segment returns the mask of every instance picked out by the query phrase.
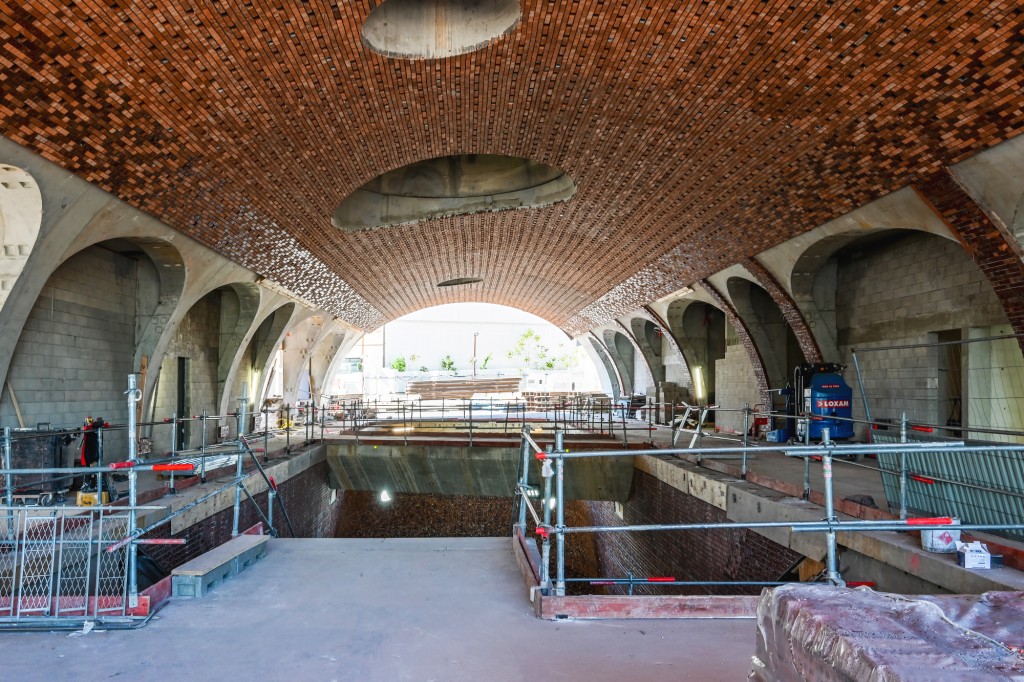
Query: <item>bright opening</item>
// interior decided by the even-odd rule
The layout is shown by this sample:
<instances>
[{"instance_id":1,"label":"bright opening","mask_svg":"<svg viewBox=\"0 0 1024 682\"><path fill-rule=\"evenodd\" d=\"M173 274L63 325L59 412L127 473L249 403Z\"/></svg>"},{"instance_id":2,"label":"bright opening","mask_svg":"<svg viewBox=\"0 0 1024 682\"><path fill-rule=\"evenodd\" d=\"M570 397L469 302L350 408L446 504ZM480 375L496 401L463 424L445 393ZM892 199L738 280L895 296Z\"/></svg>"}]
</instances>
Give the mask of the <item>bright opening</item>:
<instances>
[{"instance_id":1,"label":"bright opening","mask_svg":"<svg viewBox=\"0 0 1024 682\"><path fill-rule=\"evenodd\" d=\"M481 386L480 393L527 392L608 392L607 379L599 373L585 347L542 318L510 307L483 303L459 303L442 305L412 313L387 324L364 337L337 366L338 370L327 382L328 391L335 395L364 395L392 399L413 394L430 382L472 380L494 384L492 392L486 384Z\"/></svg>"}]
</instances>

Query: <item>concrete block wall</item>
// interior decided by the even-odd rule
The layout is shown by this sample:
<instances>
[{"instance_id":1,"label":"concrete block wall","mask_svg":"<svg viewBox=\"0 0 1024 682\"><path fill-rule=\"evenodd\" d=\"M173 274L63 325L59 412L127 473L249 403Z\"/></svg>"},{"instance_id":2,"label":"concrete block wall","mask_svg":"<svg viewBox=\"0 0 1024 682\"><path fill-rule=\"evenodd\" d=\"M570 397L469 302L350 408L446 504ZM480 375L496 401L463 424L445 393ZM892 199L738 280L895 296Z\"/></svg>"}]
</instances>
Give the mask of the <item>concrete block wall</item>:
<instances>
[{"instance_id":1,"label":"concrete block wall","mask_svg":"<svg viewBox=\"0 0 1024 682\"><path fill-rule=\"evenodd\" d=\"M205 410L212 415L218 414L219 384L217 374L219 357L220 317L219 292L215 291L201 299L191 308L179 326L176 335L169 345L163 360L155 405L155 415L157 420L170 417L177 409L178 357L189 358L185 405L188 415L199 415ZM154 448L161 450L170 448L170 430L157 428L154 432ZM196 447L201 443L201 425L194 421L186 431L190 446ZM207 443L216 442L217 422L208 422Z\"/></svg>"},{"instance_id":2,"label":"concrete block wall","mask_svg":"<svg viewBox=\"0 0 1024 682\"><path fill-rule=\"evenodd\" d=\"M133 259L96 247L91 247L68 259L52 276L34 305L11 360L8 382L14 389L26 426L48 421L53 426L81 426L86 416L101 417L112 423L124 423L128 416L124 395L133 361L136 279L136 264ZM0 424L17 428L18 423L10 393L5 389L0 404ZM113 431L105 443L108 453L123 446L124 437Z\"/></svg>"},{"instance_id":3,"label":"concrete block wall","mask_svg":"<svg viewBox=\"0 0 1024 682\"><path fill-rule=\"evenodd\" d=\"M727 346L725 356L715 362L716 403L729 410L740 410L746 402L753 408L761 399L752 371L746 348L738 341ZM743 432L743 416L742 412L721 410L715 412L715 426L724 431Z\"/></svg>"},{"instance_id":4,"label":"concrete block wall","mask_svg":"<svg viewBox=\"0 0 1024 682\"><path fill-rule=\"evenodd\" d=\"M949 410L936 401L940 361L936 349L922 348L870 351L873 346L934 343L936 332L959 329L967 339L967 329L1004 323L1006 319L1002 306L985 276L956 242L916 232L879 247L839 254L838 260L836 301L838 342L844 364L852 365L852 349L856 347L873 418L896 418L905 410L911 420L944 424ZM845 375L857 395L856 376L851 367ZM862 402L858 399L854 401L854 416L863 417Z\"/></svg>"},{"instance_id":5,"label":"concrete block wall","mask_svg":"<svg viewBox=\"0 0 1024 682\"><path fill-rule=\"evenodd\" d=\"M625 577L630 571L636 576L671 576L678 580L731 581L776 581L801 559L801 555L749 530L720 530L716 531L672 531L633 533L620 532L600 534L597 541L600 576ZM608 526L655 523L727 522L726 512L695 497L682 492L650 475L636 469L630 499L622 506L622 519L618 516L614 502L590 502L588 506L594 524ZM689 587L637 588L637 594L705 594L758 594L761 588Z\"/></svg>"}]
</instances>

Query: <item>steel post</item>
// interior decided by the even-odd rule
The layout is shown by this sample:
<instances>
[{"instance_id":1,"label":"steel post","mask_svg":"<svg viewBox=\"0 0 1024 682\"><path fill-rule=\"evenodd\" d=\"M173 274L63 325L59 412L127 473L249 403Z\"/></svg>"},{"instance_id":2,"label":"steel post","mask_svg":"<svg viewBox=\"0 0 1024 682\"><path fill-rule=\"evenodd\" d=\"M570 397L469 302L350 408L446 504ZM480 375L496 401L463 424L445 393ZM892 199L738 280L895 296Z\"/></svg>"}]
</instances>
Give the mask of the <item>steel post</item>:
<instances>
[{"instance_id":1,"label":"steel post","mask_svg":"<svg viewBox=\"0 0 1024 682\"><path fill-rule=\"evenodd\" d=\"M290 427L291 423L290 414L290 405L285 404L285 419L284 424L286 439L286 453L290 455Z\"/></svg>"},{"instance_id":2,"label":"steel post","mask_svg":"<svg viewBox=\"0 0 1024 682\"><path fill-rule=\"evenodd\" d=\"M907 486L908 482L907 451L900 451L900 519L906 519L908 514L907 507ZM900 438L900 443L908 443L908 422L905 411L901 415Z\"/></svg>"},{"instance_id":3,"label":"steel post","mask_svg":"<svg viewBox=\"0 0 1024 682\"><path fill-rule=\"evenodd\" d=\"M170 458L173 462L177 448L178 424L178 417L176 412L172 414L171 425L172 425ZM175 473L172 469L170 473L169 488L168 495L176 495L177 491L175 487Z\"/></svg>"},{"instance_id":4,"label":"steel post","mask_svg":"<svg viewBox=\"0 0 1024 682\"><path fill-rule=\"evenodd\" d=\"M103 429L101 423L100 427L96 429L97 441L97 451L98 455L97 466L103 467ZM96 475L97 505L103 505L103 491L104 475L98 472ZM111 501L113 501L113 496L111 491Z\"/></svg>"},{"instance_id":5,"label":"steel post","mask_svg":"<svg viewBox=\"0 0 1024 682\"><path fill-rule=\"evenodd\" d=\"M564 511L564 467L565 461L561 452L556 455L556 525L555 532L557 533L556 544L557 561L556 566L556 596L565 596L565 534Z\"/></svg>"},{"instance_id":6,"label":"steel post","mask_svg":"<svg viewBox=\"0 0 1024 682\"><path fill-rule=\"evenodd\" d=\"M239 536L240 507L244 483L242 482L243 466L242 452L240 451L236 456L236 479L239 481L235 488L235 494L233 504L232 528L231 537ZM245 407L247 400L247 384L243 384L242 395L239 399L239 414L244 417ZM243 442L244 434L241 428L237 431L240 445Z\"/></svg>"},{"instance_id":7,"label":"steel post","mask_svg":"<svg viewBox=\"0 0 1024 682\"><path fill-rule=\"evenodd\" d=\"M528 485L529 475L530 445L527 439L531 431L531 427L527 425L523 427L523 436L521 439L521 462L522 470L520 480L520 485L524 491ZM525 536L526 522L526 501L524 497L519 500L520 505L519 512L518 525Z\"/></svg>"},{"instance_id":8,"label":"steel post","mask_svg":"<svg viewBox=\"0 0 1024 682\"><path fill-rule=\"evenodd\" d=\"M12 468L12 458L11 431L10 427L4 427L3 432L3 444L4 466L7 471L5 474L5 502L8 509L7 524L7 532L8 540L13 540L14 536L14 515L13 506L14 502L13 477L10 471Z\"/></svg>"},{"instance_id":9,"label":"steel post","mask_svg":"<svg viewBox=\"0 0 1024 682\"><path fill-rule=\"evenodd\" d=\"M273 487L269 487L268 492L268 509L267 516L269 528L268 529L268 534L277 535L273 525L273 509L276 496L276 491Z\"/></svg>"},{"instance_id":10,"label":"steel post","mask_svg":"<svg viewBox=\"0 0 1024 682\"><path fill-rule=\"evenodd\" d=\"M135 374L128 374L127 402L128 412L128 461L133 464L128 471L128 493L129 497L128 524L129 529L134 533L137 526L137 472L134 465L137 460L136 425L136 413L135 404L142 399L141 391L137 388L137 378ZM137 544L133 541L128 544L128 602L130 608L138 607Z\"/></svg>"},{"instance_id":11,"label":"steel post","mask_svg":"<svg viewBox=\"0 0 1024 682\"><path fill-rule=\"evenodd\" d=\"M269 461L269 432L270 428L269 423L269 415L270 411L268 406L265 405L263 409L264 419L264 435L263 439L264 447L263 458L265 464Z\"/></svg>"},{"instance_id":12,"label":"steel post","mask_svg":"<svg viewBox=\"0 0 1024 682\"><path fill-rule=\"evenodd\" d=\"M852 357L858 382L859 390L864 408L865 414L865 418L868 423L867 428L867 442L871 442L873 438L872 428L873 430L872 418L869 405L867 398L861 371L856 350L852 348ZM859 455L856 458L859 462L863 457Z\"/></svg>"},{"instance_id":13,"label":"steel post","mask_svg":"<svg viewBox=\"0 0 1024 682\"><path fill-rule=\"evenodd\" d=\"M543 515L545 528L550 528L552 511L551 505L552 497L552 477L553 473L550 468L549 462L542 472L544 478ZM545 593L550 590L550 534L545 534L542 541L542 569L541 586Z\"/></svg>"},{"instance_id":14,"label":"steel post","mask_svg":"<svg viewBox=\"0 0 1024 682\"><path fill-rule=\"evenodd\" d=\"M201 468L201 483L203 484L207 483L206 468L207 429L207 410L204 409L201 416L202 424L201 457L202 457Z\"/></svg>"},{"instance_id":15,"label":"steel post","mask_svg":"<svg viewBox=\"0 0 1024 682\"><path fill-rule=\"evenodd\" d=\"M744 403L744 417L743 440L743 446L744 448L742 456L741 473L741 478L745 480L747 475L747 453L749 429L750 405L749 403Z\"/></svg>"},{"instance_id":16,"label":"steel post","mask_svg":"<svg viewBox=\"0 0 1024 682\"><path fill-rule=\"evenodd\" d=\"M838 521L834 509L832 473L832 455L827 450L822 457L824 484L826 518L830 526L826 533L827 545L827 578L835 586L844 586L845 584L840 575L837 564L837 552L836 533L832 525ZM831 445L829 428L822 428L822 440L824 445Z\"/></svg>"}]
</instances>

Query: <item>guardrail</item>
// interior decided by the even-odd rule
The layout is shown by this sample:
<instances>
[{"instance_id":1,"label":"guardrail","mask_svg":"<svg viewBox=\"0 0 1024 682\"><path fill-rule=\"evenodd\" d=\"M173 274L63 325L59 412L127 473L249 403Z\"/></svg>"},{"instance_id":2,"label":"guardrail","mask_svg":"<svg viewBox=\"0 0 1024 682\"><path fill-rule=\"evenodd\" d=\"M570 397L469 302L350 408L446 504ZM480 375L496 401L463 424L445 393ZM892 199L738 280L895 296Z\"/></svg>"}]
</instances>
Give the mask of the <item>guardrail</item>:
<instances>
[{"instance_id":1,"label":"guardrail","mask_svg":"<svg viewBox=\"0 0 1024 682\"><path fill-rule=\"evenodd\" d=\"M536 535L541 543L541 571L540 586L546 595L565 596L565 537L573 533L708 531L731 529L783 528L796 532L824 533L827 549L825 578L834 585L845 585L837 565L836 533L930 529L953 526L958 530L993 531L1024 531L1024 523L975 523L968 521L957 523L951 515L871 521L838 519L833 506L833 463L836 457L848 457L870 453L875 454L926 453L941 452L946 455L994 451L1016 454L1016 458L1024 458L1024 446L968 446L961 443L917 443L911 442L840 445L829 440L828 429L823 429L823 442L819 445L781 445L773 449L790 457L821 458L826 517L820 521L629 524L618 526L569 527L565 522L564 480L567 463L577 459L599 457L635 457L638 453L633 450L612 450L570 453L565 451L563 432L556 432L554 448L540 449L525 427L521 439L519 475L515 492L518 511L516 530L526 535L528 513L532 519ZM745 455L752 447L728 447L643 450L643 455ZM541 462L541 476L544 481L543 495L530 482L530 456ZM550 544L553 536L555 543L555 574L552 580ZM637 582L626 578L585 578L589 583L596 580ZM674 580L653 580L647 584L671 584ZM534 507L533 498L541 502L540 514ZM690 581L689 584L713 584Z\"/></svg>"},{"instance_id":2,"label":"guardrail","mask_svg":"<svg viewBox=\"0 0 1024 682\"><path fill-rule=\"evenodd\" d=\"M210 452L205 444L195 451L173 451L166 458L139 460L136 440L135 403L141 399L134 374L128 377L128 453L126 459L105 464L85 467L62 466L19 468L12 467L12 429L3 430L3 466L0 470L5 505L0 508L0 629L23 629L80 627L83 622L101 620L105 627L134 627L148 620L148 615L140 615L137 562L138 546L149 544L185 544L184 538L144 538L148 533L216 496L234 487L232 536L239 535L240 504L243 495L249 499L272 536L277 534L273 521L274 499L294 537L294 530L273 479L269 478L246 436L219 445L232 456L236 474L223 484L143 528L138 525L138 511L157 508L137 506L139 471L193 474L205 470L208 459L224 457L225 451ZM96 505L84 507L39 505L35 506L14 506L18 476L44 477L38 481L64 481L79 476L96 478ZM255 471L264 479L268 490L268 508L265 514L245 485L244 458L251 459ZM103 495L104 479L114 473L126 475L128 484L127 505L107 504ZM239 426L245 423L244 401L237 418Z\"/></svg>"}]
</instances>

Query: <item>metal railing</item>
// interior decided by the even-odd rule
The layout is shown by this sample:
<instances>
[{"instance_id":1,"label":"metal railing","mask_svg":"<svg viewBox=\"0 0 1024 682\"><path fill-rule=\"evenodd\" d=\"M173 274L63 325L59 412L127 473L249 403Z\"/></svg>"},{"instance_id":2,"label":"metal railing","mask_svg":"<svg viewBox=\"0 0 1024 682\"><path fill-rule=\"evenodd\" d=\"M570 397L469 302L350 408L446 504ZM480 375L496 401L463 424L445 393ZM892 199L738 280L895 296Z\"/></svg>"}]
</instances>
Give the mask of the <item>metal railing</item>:
<instances>
[{"instance_id":1,"label":"metal railing","mask_svg":"<svg viewBox=\"0 0 1024 682\"><path fill-rule=\"evenodd\" d=\"M241 428L246 422L244 389L236 419L239 438L212 446L206 443L206 428L199 449L173 450L164 457L138 459L135 403L141 399L134 374L128 377L127 457L104 464L101 434L99 460L95 466L72 467L64 466L16 468L12 464L12 445L17 439L9 428L3 429L1 476L4 504L0 509L0 629L20 629L81 627L84 622L102 620L104 627L134 627L149 619L138 611L139 599L137 557L139 545L185 544L184 538L146 538L148 534L199 505L234 488L232 536L238 536L242 496L249 499L271 535L277 534L273 521L274 501L294 537L295 532L274 480L269 477ZM159 508L137 506L138 474L144 470L171 474L170 492L174 492L174 474L205 475L210 460L229 456L236 467L234 475L217 488L193 500L143 528L138 525L138 511ZM27 486L54 485L76 478L89 479L95 477L95 506L15 505L18 490ZM105 482L113 473L127 476L127 506L103 497ZM265 514L244 483L254 473L262 477L268 490L268 508ZM246 475L243 465L248 458L254 470ZM23 434L20 438L51 437L50 432L41 435ZM177 418L160 423L170 423L176 434ZM218 418L201 415L202 424Z\"/></svg>"},{"instance_id":2,"label":"metal railing","mask_svg":"<svg viewBox=\"0 0 1024 682\"><path fill-rule=\"evenodd\" d=\"M954 527L958 530L991 531L1024 531L1024 523L976 523L965 521L958 523L949 515L934 517L870 521L864 520L840 520L834 509L833 463L837 457L850 457L867 453L899 455L904 452L927 453L942 452L946 454L979 452L986 449L1015 453L1017 457L1024 457L1024 446L973 447L958 443L837 444L829 440L828 429L823 429L823 442L819 445L781 445L772 449L790 457L821 458L824 487L825 519L818 521L804 521L635 524L571 527L565 523L565 504L564 485L567 463L576 459L600 457L635 457L639 452L632 450L610 450L591 452L565 452L562 432L556 432L555 447L544 450L534 441L528 428L524 428L521 440L519 478L515 492L518 509L516 529L525 536L529 512L541 545L541 568L540 587L547 595L564 596L567 582L565 568L565 539L568 534L581 533L700 531L735 529L783 528L796 532L824 533L826 548L826 580L836 586L844 585L837 561L837 532L899 531ZM644 450L643 455L741 455L751 447L728 447ZM541 462L541 476L544 480L544 494L530 484L530 455ZM555 543L555 575L551 577L550 544L553 536ZM720 582L684 581L690 585L720 585L732 583ZM591 578L586 581L625 581L633 583L629 578ZM543 509L538 513L531 501L538 497ZM655 581L646 584L668 584L675 581ZM550 515L553 506L554 522Z\"/></svg>"}]
</instances>

